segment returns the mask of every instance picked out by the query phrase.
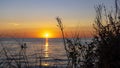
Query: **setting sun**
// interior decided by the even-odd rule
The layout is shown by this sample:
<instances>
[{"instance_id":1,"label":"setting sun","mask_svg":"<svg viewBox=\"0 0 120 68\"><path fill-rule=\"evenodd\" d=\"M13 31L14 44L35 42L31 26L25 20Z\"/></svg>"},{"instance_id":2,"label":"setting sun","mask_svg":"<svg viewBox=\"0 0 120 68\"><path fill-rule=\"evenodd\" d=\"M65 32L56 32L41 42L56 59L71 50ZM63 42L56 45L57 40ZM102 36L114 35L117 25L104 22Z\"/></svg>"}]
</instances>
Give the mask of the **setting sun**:
<instances>
[{"instance_id":1,"label":"setting sun","mask_svg":"<svg viewBox=\"0 0 120 68\"><path fill-rule=\"evenodd\" d=\"M50 38L51 37L51 33L47 32L45 33L44 34L44 38Z\"/></svg>"},{"instance_id":2,"label":"setting sun","mask_svg":"<svg viewBox=\"0 0 120 68\"><path fill-rule=\"evenodd\" d=\"M51 29L40 29L37 33L37 37L42 38L58 38L60 33L55 31Z\"/></svg>"},{"instance_id":3,"label":"setting sun","mask_svg":"<svg viewBox=\"0 0 120 68\"><path fill-rule=\"evenodd\" d=\"M52 38L53 34L51 31L41 31L40 35L39 33L40 37L45 38Z\"/></svg>"},{"instance_id":4,"label":"setting sun","mask_svg":"<svg viewBox=\"0 0 120 68\"><path fill-rule=\"evenodd\" d=\"M47 39L49 36L49 34L47 33L45 35Z\"/></svg>"}]
</instances>

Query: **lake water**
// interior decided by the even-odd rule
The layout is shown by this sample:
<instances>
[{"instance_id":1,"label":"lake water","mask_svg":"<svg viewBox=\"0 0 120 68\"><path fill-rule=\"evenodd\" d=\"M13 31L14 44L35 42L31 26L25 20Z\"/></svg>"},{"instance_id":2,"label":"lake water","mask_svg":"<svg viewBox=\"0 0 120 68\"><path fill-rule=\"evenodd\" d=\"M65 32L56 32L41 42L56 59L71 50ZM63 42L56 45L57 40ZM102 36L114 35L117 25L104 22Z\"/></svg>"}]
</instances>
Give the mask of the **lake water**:
<instances>
[{"instance_id":1,"label":"lake water","mask_svg":"<svg viewBox=\"0 0 120 68\"><path fill-rule=\"evenodd\" d=\"M64 49L63 40L61 39L56 38L52 39L51 38L47 39L46 38L44 39L45 38L39 39L30 38L24 39L26 38L22 39L11 38L7 39L1 39L0 43L1 45L0 49L2 52L3 47L7 49L6 50L8 53L8 55L14 55L12 56L19 55L17 54L21 51L25 51L27 58L27 59L29 62L30 66L39 66L41 64L43 66L62 66L64 67L67 63L67 59L66 54ZM4 52L3 53L1 52L0 61L3 60L5 60L6 55L5 57ZM28 47L23 50L21 49L21 45L25 44L23 43L26 43L26 47ZM83 42L87 39L82 39L82 43Z\"/></svg>"}]
</instances>

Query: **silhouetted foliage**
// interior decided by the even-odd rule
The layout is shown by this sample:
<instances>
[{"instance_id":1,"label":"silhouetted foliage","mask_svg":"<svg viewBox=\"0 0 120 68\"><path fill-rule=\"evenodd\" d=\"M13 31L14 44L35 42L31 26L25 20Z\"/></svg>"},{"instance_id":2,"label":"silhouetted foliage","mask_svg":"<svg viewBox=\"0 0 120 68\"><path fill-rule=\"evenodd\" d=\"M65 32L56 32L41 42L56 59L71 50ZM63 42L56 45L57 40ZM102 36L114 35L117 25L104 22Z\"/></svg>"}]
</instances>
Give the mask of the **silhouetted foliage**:
<instances>
[{"instance_id":1,"label":"silhouetted foliage","mask_svg":"<svg viewBox=\"0 0 120 68\"><path fill-rule=\"evenodd\" d=\"M62 21L61 20L58 16L56 19L58 23L58 26L60 29L63 37L64 45L66 52L68 60L68 63L67 68L93 68L95 64L94 62L95 62L94 56L95 58L95 53L94 48L95 48L93 44L93 43L88 44L86 41L86 44L82 44L81 41L80 35L78 30L78 32L74 32L71 37L72 38L68 38L68 36L65 36L65 34Z\"/></svg>"},{"instance_id":2,"label":"silhouetted foliage","mask_svg":"<svg viewBox=\"0 0 120 68\"><path fill-rule=\"evenodd\" d=\"M110 12L110 13L106 11L106 8L102 5L97 5L99 6L95 7L96 13L96 17L94 27L96 31L96 35L94 37L94 41L93 41L94 43L97 47L96 52L98 59L97 67L100 68L120 68L120 11L119 7L120 7L118 4L120 4L118 1L119 0L115 0L115 13ZM105 13L105 18L103 12L103 10Z\"/></svg>"},{"instance_id":3,"label":"silhouetted foliage","mask_svg":"<svg viewBox=\"0 0 120 68\"><path fill-rule=\"evenodd\" d=\"M7 44L7 45L2 42L2 39L0 39L1 52L0 53L1 56L0 57L1 61L0 59L0 68L24 68L22 67L27 68L29 68L29 62L28 64L29 60L28 62L28 57L26 53L26 47L27 49L26 43L22 43L24 42L21 43L19 40L19 42L15 40L18 44L19 46L20 44L20 51L18 52L14 52L14 48L12 48L12 51L10 47L9 48L6 46L11 44ZM4 59L1 59L2 58Z\"/></svg>"},{"instance_id":4,"label":"silhouetted foliage","mask_svg":"<svg viewBox=\"0 0 120 68\"><path fill-rule=\"evenodd\" d=\"M65 34L62 22L60 18L58 16L56 19L58 23L58 27L60 28L63 38L64 44L64 48L66 51L67 56L68 60L68 64L67 67L70 68L77 68L79 62L78 61L80 55L79 50L81 49L79 49L81 45L80 38L79 39L79 34L75 34L77 35L73 38L69 38L65 37Z\"/></svg>"},{"instance_id":5,"label":"silhouetted foliage","mask_svg":"<svg viewBox=\"0 0 120 68\"><path fill-rule=\"evenodd\" d=\"M67 38L65 38L63 27L63 25L60 19L61 18L57 18L58 24L60 25L58 25L61 30L63 37L64 41L65 49L67 53L68 59L69 63L68 61L68 66L71 66L73 68L81 67L82 68L119 68L120 66L120 12L118 0L115 0L115 13L109 12L108 13L105 7L106 6L100 5L99 5L95 7L96 13L95 23L94 26L95 32L96 34L94 36L93 41L89 44L82 45L80 40L77 34L76 33L76 37L71 39ZM104 10L104 14L103 12Z\"/></svg>"}]
</instances>

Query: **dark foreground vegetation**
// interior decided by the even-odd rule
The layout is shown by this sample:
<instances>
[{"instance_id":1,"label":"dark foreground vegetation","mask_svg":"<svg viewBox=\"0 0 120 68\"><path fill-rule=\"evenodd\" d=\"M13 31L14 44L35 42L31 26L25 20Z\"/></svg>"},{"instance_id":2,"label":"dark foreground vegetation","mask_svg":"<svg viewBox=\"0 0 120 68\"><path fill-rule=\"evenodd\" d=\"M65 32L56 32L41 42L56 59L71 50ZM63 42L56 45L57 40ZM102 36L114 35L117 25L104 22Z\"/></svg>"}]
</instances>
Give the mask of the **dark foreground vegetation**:
<instances>
[{"instance_id":1,"label":"dark foreground vegetation","mask_svg":"<svg viewBox=\"0 0 120 68\"><path fill-rule=\"evenodd\" d=\"M65 34L64 27L60 18L58 16L56 19L58 23L58 27L59 27L61 31L63 36L64 48L65 48L68 59L68 63L67 68L120 68L120 2L117 1L119 0L115 0L115 11L113 12L108 12L105 7L104 5L99 5L95 6L96 14L95 23L93 24L95 31L94 37L91 43L87 43L87 41L85 45L82 45L79 36L79 32L74 34L72 39L65 37Z\"/></svg>"},{"instance_id":2,"label":"dark foreground vegetation","mask_svg":"<svg viewBox=\"0 0 120 68\"><path fill-rule=\"evenodd\" d=\"M65 34L64 27L62 22L60 18L58 16L56 19L58 23L58 27L59 27L63 36L64 48L66 51L66 55L68 60L66 68L120 68L120 5L119 7L120 3L119 4L118 0L115 0L115 10L116 11L112 12L107 11L104 5L97 5L95 8L96 12L96 16L95 21L93 27L94 25L95 32L94 36L91 42L89 43L87 42L83 45L79 36L79 32L77 32L74 34L73 34L72 38L67 38L67 36ZM26 53L26 48L27 50L26 43L22 42L18 42L19 46L20 44L19 50L20 48L19 52L15 53L14 53L8 49L10 48L5 47L3 43L0 43L0 64L0 68L53 68L53 67L47 66L49 67L44 67L40 64L42 64L41 58L42 60L40 53L38 53L34 54L36 59L38 60L39 64L35 64L34 66L30 66L31 63L29 62L28 58L30 58ZM2 57L4 57L4 61ZM56 67L58 66L54 67L55 68L58 68Z\"/></svg>"}]
</instances>

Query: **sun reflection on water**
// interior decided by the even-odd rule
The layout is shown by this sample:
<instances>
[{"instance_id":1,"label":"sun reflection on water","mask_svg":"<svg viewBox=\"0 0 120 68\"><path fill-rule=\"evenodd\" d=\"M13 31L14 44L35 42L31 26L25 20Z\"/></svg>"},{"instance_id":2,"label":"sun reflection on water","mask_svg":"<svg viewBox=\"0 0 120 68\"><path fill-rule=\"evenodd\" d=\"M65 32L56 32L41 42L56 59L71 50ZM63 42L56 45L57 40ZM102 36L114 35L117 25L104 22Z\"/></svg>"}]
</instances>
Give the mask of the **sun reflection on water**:
<instances>
[{"instance_id":1,"label":"sun reflection on water","mask_svg":"<svg viewBox=\"0 0 120 68\"><path fill-rule=\"evenodd\" d=\"M45 63L41 65L45 66L49 66L49 64L47 63Z\"/></svg>"},{"instance_id":2,"label":"sun reflection on water","mask_svg":"<svg viewBox=\"0 0 120 68\"><path fill-rule=\"evenodd\" d=\"M47 35L45 39L44 52L44 56L47 60L49 56L49 50L48 46L49 47ZM45 62L41 65L45 66L49 66L49 63L47 62Z\"/></svg>"},{"instance_id":3,"label":"sun reflection on water","mask_svg":"<svg viewBox=\"0 0 120 68\"><path fill-rule=\"evenodd\" d=\"M46 36L45 48L45 57L49 57L48 52L49 52L48 49L48 38Z\"/></svg>"}]
</instances>

